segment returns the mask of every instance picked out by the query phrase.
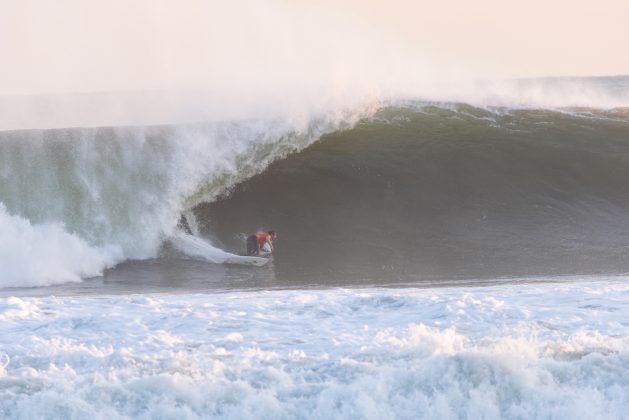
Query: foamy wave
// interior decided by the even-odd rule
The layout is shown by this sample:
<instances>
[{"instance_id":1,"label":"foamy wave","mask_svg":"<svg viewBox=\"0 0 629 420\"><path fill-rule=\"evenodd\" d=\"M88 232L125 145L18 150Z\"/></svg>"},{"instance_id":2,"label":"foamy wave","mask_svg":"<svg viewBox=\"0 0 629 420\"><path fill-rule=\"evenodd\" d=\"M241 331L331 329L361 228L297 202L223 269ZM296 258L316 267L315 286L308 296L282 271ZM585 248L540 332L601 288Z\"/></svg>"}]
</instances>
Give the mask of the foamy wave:
<instances>
[{"instance_id":1,"label":"foamy wave","mask_svg":"<svg viewBox=\"0 0 629 420\"><path fill-rule=\"evenodd\" d=\"M122 250L117 246L99 247L92 247L82 239L65 231L61 224L31 224L27 219L9 214L4 205L0 204L0 259L2 267L0 273L0 287L19 286L39 286L67 282L78 282L82 278L100 275L105 268L112 266L122 260Z\"/></svg>"},{"instance_id":2,"label":"foamy wave","mask_svg":"<svg viewBox=\"0 0 629 420\"><path fill-rule=\"evenodd\" d=\"M627 287L625 278L586 283L525 285L459 289L398 289L244 292L214 295L170 295L85 298L0 298L0 410L6 417L123 418L434 418L622 418L629 408L628 355L629 345Z\"/></svg>"}]
</instances>

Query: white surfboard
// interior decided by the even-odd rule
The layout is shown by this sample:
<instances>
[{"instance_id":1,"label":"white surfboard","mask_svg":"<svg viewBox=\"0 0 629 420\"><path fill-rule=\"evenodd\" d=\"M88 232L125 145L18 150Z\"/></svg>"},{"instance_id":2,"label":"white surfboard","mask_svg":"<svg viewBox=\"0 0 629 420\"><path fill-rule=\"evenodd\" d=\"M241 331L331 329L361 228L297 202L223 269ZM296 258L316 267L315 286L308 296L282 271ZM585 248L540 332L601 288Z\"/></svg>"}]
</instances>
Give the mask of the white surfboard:
<instances>
[{"instance_id":1,"label":"white surfboard","mask_svg":"<svg viewBox=\"0 0 629 420\"><path fill-rule=\"evenodd\" d=\"M243 265L262 266L266 265L269 262L269 258L250 256L234 256L226 259L225 262L229 264L239 264Z\"/></svg>"},{"instance_id":2,"label":"white surfboard","mask_svg":"<svg viewBox=\"0 0 629 420\"><path fill-rule=\"evenodd\" d=\"M205 240L196 236L190 235L180 231L175 231L170 239L171 243L180 251L189 256L203 259L210 262L220 264L226 263L229 264L236 264L254 266L263 266L268 263L269 258L252 256L241 256L227 252L215 247Z\"/></svg>"}]
</instances>

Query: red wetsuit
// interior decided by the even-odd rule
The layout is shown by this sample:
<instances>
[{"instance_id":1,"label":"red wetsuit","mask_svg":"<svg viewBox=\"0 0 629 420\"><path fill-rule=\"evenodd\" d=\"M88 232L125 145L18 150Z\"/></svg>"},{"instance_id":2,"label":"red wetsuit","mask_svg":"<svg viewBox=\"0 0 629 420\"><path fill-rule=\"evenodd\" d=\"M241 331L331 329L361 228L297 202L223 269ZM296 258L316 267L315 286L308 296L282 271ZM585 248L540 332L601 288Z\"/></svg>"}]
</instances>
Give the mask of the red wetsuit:
<instances>
[{"instance_id":1,"label":"red wetsuit","mask_svg":"<svg viewBox=\"0 0 629 420\"><path fill-rule=\"evenodd\" d=\"M262 248L269 240L272 244L272 236L269 234L265 232L259 232L255 235L258 242L260 248Z\"/></svg>"}]
</instances>

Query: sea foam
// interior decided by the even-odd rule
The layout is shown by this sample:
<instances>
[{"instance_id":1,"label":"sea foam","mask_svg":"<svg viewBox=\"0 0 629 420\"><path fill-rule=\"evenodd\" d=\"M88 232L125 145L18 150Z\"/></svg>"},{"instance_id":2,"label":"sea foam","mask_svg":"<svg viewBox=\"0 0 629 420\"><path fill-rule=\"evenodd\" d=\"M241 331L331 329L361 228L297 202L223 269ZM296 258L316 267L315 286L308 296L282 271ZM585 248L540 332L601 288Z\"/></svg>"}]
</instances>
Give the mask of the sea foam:
<instances>
[{"instance_id":1,"label":"sea foam","mask_svg":"<svg viewBox=\"0 0 629 420\"><path fill-rule=\"evenodd\" d=\"M24 218L10 214L0 202L0 259L2 266L0 277L0 287L19 286L37 286L68 282L78 282L83 278L101 275L103 269L114 265L122 260L122 250L116 246L99 247L91 246L78 236L68 233L60 223L32 224Z\"/></svg>"},{"instance_id":2,"label":"sea foam","mask_svg":"<svg viewBox=\"0 0 629 420\"><path fill-rule=\"evenodd\" d=\"M629 408L629 312L627 279L619 278L585 282L507 285L479 288L314 290L306 291L236 292L211 295L159 295L114 297L4 298L0 302L0 413L9 418L374 418L623 418Z\"/></svg>"}]
</instances>

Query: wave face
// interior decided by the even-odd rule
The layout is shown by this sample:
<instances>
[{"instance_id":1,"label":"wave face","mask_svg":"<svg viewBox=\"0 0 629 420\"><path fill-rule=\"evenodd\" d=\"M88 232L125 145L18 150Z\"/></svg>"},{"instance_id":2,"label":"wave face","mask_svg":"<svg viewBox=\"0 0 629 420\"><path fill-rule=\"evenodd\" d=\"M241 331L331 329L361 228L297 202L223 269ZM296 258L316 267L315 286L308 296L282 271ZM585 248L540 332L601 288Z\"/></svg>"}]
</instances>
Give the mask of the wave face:
<instances>
[{"instance_id":1,"label":"wave face","mask_svg":"<svg viewBox=\"0 0 629 420\"><path fill-rule=\"evenodd\" d=\"M387 107L350 130L330 134L311 147L271 166L265 173L238 186L232 195L218 202L201 205L195 211L207 237L234 250L243 246L233 233L274 227L279 233L275 262L275 275L286 284L306 282L363 282L370 279L380 282L412 282L427 277L484 277L629 272L629 129L629 114L626 109L600 110L593 109L549 110L533 109L479 108L463 104L428 105L409 101L401 106Z\"/></svg>"}]
</instances>

